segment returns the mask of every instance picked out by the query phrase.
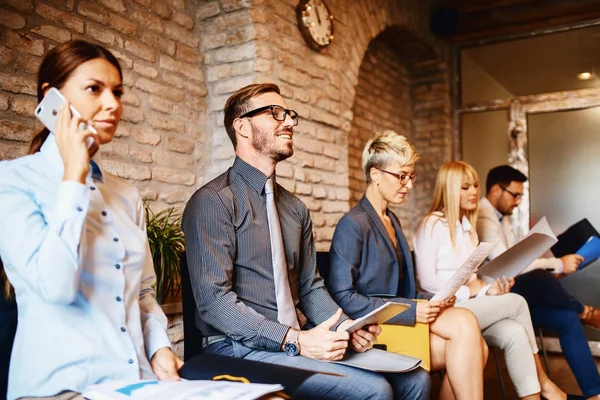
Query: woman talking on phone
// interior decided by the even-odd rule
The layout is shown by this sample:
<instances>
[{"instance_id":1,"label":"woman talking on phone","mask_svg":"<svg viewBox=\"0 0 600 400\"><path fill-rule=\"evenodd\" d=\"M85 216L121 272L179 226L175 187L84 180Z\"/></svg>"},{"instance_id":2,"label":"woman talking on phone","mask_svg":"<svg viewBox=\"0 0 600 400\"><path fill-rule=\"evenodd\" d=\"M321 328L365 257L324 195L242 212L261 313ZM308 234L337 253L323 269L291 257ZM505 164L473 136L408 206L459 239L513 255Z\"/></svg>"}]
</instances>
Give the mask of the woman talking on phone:
<instances>
[{"instance_id":1,"label":"woman talking on phone","mask_svg":"<svg viewBox=\"0 0 600 400\"><path fill-rule=\"evenodd\" d=\"M82 41L71 41L59 45L48 52L41 65L37 84L38 102L52 88L58 89L66 99L54 121L32 139L29 155L15 160L0 162L0 252L8 277L15 289L19 318L10 366L8 399L28 397L75 398L91 384L117 379L128 380L144 378L178 379L177 370L183 363L173 352L166 331L167 319L156 301L152 287L155 277L146 235L142 200L134 186L100 168L92 159L99 147L113 140L122 112L121 97L123 93L122 72L117 60L106 48ZM76 109L82 117L74 116L68 105Z\"/></svg>"}]
</instances>

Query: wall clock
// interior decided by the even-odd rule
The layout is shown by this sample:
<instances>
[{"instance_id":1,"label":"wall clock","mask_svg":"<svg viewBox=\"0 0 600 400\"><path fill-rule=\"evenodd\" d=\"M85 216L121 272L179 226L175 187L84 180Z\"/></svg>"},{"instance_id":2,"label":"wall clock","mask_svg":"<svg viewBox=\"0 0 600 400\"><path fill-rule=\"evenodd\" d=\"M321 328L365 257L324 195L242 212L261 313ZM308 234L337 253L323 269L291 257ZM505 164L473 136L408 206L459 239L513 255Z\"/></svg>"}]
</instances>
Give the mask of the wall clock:
<instances>
[{"instance_id":1,"label":"wall clock","mask_svg":"<svg viewBox=\"0 0 600 400\"><path fill-rule=\"evenodd\" d=\"M299 28L304 38L310 47L316 50L320 50L329 45L333 39L333 18L324 0L300 0L296 8Z\"/></svg>"}]
</instances>

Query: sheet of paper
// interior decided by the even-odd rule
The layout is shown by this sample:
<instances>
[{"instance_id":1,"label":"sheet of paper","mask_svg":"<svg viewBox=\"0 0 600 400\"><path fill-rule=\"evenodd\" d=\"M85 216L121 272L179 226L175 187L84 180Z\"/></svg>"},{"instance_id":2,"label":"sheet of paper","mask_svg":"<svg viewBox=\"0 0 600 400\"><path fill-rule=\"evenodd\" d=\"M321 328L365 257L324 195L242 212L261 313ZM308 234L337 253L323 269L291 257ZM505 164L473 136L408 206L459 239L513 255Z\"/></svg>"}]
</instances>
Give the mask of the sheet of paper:
<instances>
[{"instance_id":1,"label":"sheet of paper","mask_svg":"<svg viewBox=\"0 0 600 400\"><path fill-rule=\"evenodd\" d=\"M142 380L144 381L112 382L92 386L89 391L83 394L86 399L93 400L162 400L166 399L173 400L225 400L229 399L244 400L251 400L256 399L267 394L283 390L282 385L249 384L226 381L164 381Z\"/></svg>"},{"instance_id":2,"label":"sheet of paper","mask_svg":"<svg viewBox=\"0 0 600 400\"><path fill-rule=\"evenodd\" d=\"M553 245L558 241L551 229L545 216L530 230L528 235L522 240L488 263L482 266L477 272L481 279L488 283L492 283L497 279L502 277L513 278L518 275L535 260L541 256Z\"/></svg>"},{"instance_id":3,"label":"sheet of paper","mask_svg":"<svg viewBox=\"0 0 600 400\"><path fill-rule=\"evenodd\" d=\"M596 236L591 236L589 239L576 253L584 257L584 261L578 265L578 271L591 263L600 257L600 239Z\"/></svg>"},{"instance_id":4,"label":"sheet of paper","mask_svg":"<svg viewBox=\"0 0 600 400\"><path fill-rule=\"evenodd\" d=\"M354 351L348 351L342 360L333 362L354 367L379 372L390 373L409 372L419 367L423 363L421 359L390 352L373 348L363 353L359 353Z\"/></svg>"},{"instance_id":5,"label":"sheet of paper","mask_svg":"<svg viewBox=\"0 0 600 400\"><path fill-rule=\"evenodd\" d=\"M482 262L486 259L497 243L481 242L473 252L461 266L455 272L447 282L445 286L432 297L431 300L443 300L448 299L455 295L462 285L463 286L477 269Z\"/></svg>"},{"instance_id":6,"label":"sheet of paper","mask_svg":"<svg viewBox=\"0 0 600 400\"><path fill-rule=\"evenodd\" d=\"M346 328L346 332L353 333L367 325L378 324L382 324L399 314L410 308L410 304L392 302L388 302L362 317L355 320L351 325Z\"/></svg>"}]
</instances>

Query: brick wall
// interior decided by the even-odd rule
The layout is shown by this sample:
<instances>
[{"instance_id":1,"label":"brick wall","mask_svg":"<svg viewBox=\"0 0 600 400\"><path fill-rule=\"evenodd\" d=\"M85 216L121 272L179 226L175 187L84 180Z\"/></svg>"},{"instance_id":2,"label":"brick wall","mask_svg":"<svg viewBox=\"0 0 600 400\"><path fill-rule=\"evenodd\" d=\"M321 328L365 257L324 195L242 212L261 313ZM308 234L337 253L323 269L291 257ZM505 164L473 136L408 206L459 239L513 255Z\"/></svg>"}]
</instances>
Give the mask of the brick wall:
<instances>
[{"instance_id":1,"label":"brick wall","mask_svg":"<svg viewBox=\"0 0 600 400\"><path fill-rule=\"evenodd\" d=\"M0 4L0 159L14 158L26 153L27 143L39 126L33 116L36 100L36 73L43 55L58 43L79 38L101 44L110 49L120 61L123 70L125 88L123 117L115 141L101 148L102 164L106 169L129 180L138 187L144 197L153 201L155 208L161 208L167 205L182 205L195 190L198 174L208 163L207 153L203 147L207 137L207 126L201 117L206 110L203 56L200 46L200 29L196 19L197 1L189 0L55 0L51 1L7 0Z\"/></svg>"},{"instance_id":2,"label":"brick wall","mask_svg":"<svg viewBox=\"0 0 600 400\"><path fill-rule=\"evenodd\" d=\"M451 90L449 68L445 61L435 60L427 60L410 65L411 77L412 121L412 141L421 157L416 167L416 172L419 177L413 194L414 198L412 220L418 223L429 210L433 199L433 193L438 170L443 163L452 159L452 144L451 107L450 96Z\"/></svg>"},{"instance_id":3,"label":"brick wall","mask_svg":"<svg viewBox=\"0 0 600 400\"><path fill-rule=\"evenodd\" d=\"M360 67L359 80L356 91L352 125L348 141L348 166L350 197L350 207L356 205L365 192L366 186L366 180L362 165L362 152L367 141L372 138L374 132L381 132L385 130L392 130L407 137L411 141L411 122L412 104L410 89L410 78L406 68L394 50L388 43L382 40L376 39L371 43ZM411 218L413 205L414 193L410 193L402 207L395 207L394 210L401 220L404 229L411 230L413 222Z\"/></svg>"},{"instance_id":4,"label":"brick wall","mask_svg":"<svg viewBox=\"0 0 600 400\"><path fill-rule=\"evenodd\" d=\"M360 199L366 190L366 181L362 167L362 152L365 144L376 132L391 129L407 137L415 147L421 158L416 167L418 181L404 203L398 207L391 207L401 220L405 232L410 241L418 224L430 207L436 175L440 165L451 158L450 92L448 69L444 61L435 59L416 62L404 62L401 53L383 36L375 39L369 47L361 64L353 112L353 119L348 141L348 166L350 197L350 207L354 206Z\"/></svg>"},{"instance_id":5,"label":"brick wall","mask_svg":"<svg viewBox=\"0 0 600 400\"><path fill-rule=\"evenodd\" d=\"M312 216L318 250L327 250L337 221L351 206L351 192L356 192L355 172L348 169L355 160L349 159L349 151L357 147L354 112L371 115L377 112L371 104L362 104L371 108L355 109L355 96L359 90L359 72L367 48L374 38L391 27L400 27L419 39L431 49L431 58L444 57L444 53L428 33L429 1L368 0L353 2L342 0L329 0L328 4L335 18L335 38L332 45L319 53L309 49L300 35L296 21L295 0L221 0L201 3L199 13L207 73L208 109L211 128L211 166L200 179L204 181L224 171L231 163L233 152L222 125L222 108L226 98L238 87L252 82L276 82L280 87L289 107L299 112L302 121L295 131L295 155L278 166L279 182L297 195L307 204ZM400 77L393 66L408 63L406 59L391 61L394 57L391 53L386 56L391 63L385 72ZM399 107L407 112L396 121L406 128L406 118L412 111L410 102ZM364 86L367 92L370 82L365 81ZM405 98L390 101L404 102ZM407 88L404 97L410 97Z\"/></svg>"},{"instance_id":6,"label":"brick wall","mask_svg":"<svg viewBox=\"0 0 600 400\"><path fill-rule=\"evenodd\" d=\"M443 49L428 33L429 1L365 0L351 3L344 0L330 0L328 3L335 18L335 38L333 44L319 53L308 48L297 29L295 0L8 0L0 5L0 159L14 158L25 152L26 145L37 125L32 115L35 105L35 72L44 53L58 43L76 37L101 43L115 53L123 67L126 88L124 118L114 142L102 149L103 164L109 170L131 180L155 208L184 204L195 189L222 172L232 163L233 149L224 131L222 108L226 99L236 89L252 82L274 82L279 84L289 106L301 114L301 123L296 129L295 155L278 167L279 181L310 207L319 250L327 249L336 223L358 197L362 176L352 169L357 161L355 153L369 132L359 133L358 125L367 118L386 114L385 123L375 128L407 129L407 120L414 111L411 139L427 141L427 172L449 157L449 113L433 115L430 103L448 95L445 82L438 79L445 66ZM432 51L424 68L409 69L414 60L414 46L403 52L390 40L384 63L373 65L378 53L364 57L369 46L379 34L398 28L410 33ZM385 80L386 88L406 86L406 75L410 75L410 94L405 88L389 92L385 102L364 101L363 95ZM366 71L360 81L361 69L382 68L374 82ZM430 75L437 76L438 85L430 84L426 75L436 66L443 69ZM427 188L431 174L419 178L419 187ZM417 209L427 202L426 196L414 196ZM430 123L445 127L432 133ZM415 225L403 216L407 229ZM392 106L404 114L392 113ZM419 139L421 130L428 139Z\"/></svg>"}]
</instances>

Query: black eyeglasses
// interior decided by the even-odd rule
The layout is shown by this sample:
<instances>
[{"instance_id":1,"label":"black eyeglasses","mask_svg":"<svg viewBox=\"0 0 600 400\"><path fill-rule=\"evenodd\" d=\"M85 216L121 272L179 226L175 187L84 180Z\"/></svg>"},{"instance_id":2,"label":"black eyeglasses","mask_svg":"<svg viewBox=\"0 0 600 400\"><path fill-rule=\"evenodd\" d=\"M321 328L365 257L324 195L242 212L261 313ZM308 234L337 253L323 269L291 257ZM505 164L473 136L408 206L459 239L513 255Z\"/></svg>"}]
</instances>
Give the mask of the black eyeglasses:
<instances>
[{"instance_id":1,"label":"black eyeglasses","mask_svg":"<svg viewBox=\"0 0 600 400\"><path fill-rule=\"evenodd\" d=\"M284 108L278 105L269 105L262 107L247 112L239 117L240 118L251 117L257 114L265 111L269 109L271 112L273 118L278 121L285 121L288 114L294 123L294 127L298 125L299 119L298 115L296 111Z\"/></svg>"},{"instance_id":2,"label":"black eyeglasses","mask_svg":"<svg viewBox=\"0 0 600 400\"><path fill-rule=\"evenodd\" d=\"M398 174L393 172L377 168L382 172L384 172L395 177L399 180L402 185L406 185L410 180L414 184L417 178L416 174Z\"/></svg>"},{"instance_id":3,"label":"black eyeglasses","mask_svg":"<svg viewBox=\"0 0 600 400\"><path fill-rule=\"evenodd\" d=\"M523 195L522 193L515 193L510 190L507 188L501 185L499 185L503 191L504 191L510 194L515 200L519 200L522 199Z\"/></svg>"}]
</instances>

